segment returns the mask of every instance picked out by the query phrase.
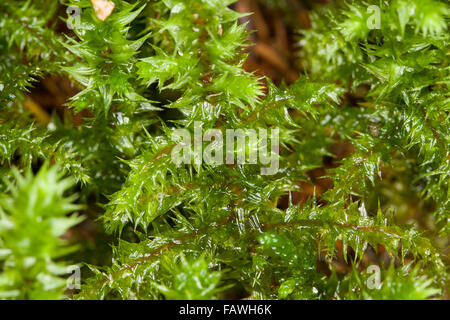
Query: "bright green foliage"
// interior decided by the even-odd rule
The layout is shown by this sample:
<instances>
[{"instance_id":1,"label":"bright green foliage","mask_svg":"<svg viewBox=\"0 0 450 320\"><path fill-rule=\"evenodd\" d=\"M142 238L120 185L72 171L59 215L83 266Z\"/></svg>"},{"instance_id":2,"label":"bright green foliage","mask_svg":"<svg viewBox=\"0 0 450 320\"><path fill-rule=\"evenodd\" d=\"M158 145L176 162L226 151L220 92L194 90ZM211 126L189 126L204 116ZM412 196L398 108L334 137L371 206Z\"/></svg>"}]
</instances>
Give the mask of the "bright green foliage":
<instances>
[{"instance_id":1,"label":"bright green foliage","mask_svg":"<svg viewBox=\"0 0 450 320\"><path fill-rule=\"evenodd\" d=\"M446 18L450 9L445 3L437 1L392 1L380 3L380 29L370 30L360 21L367 6L351 4L344 14L321 20L314 30L306 33L303 41L305 62L310 66L313 78L344 81L354 95L368 84L370 88L361 109L349 112L355 113L343 123L339 118L340 134L356 146L357 152L338 169L336 180L348 179L349 168L361 163L360 169L354 170L353 175L367 176L373 182L379 171L381 162L393 162L398 156L413 164L408 170L415 170L413 184L420 185L420 191L425 198L434 198L436 207L436 217L442 224L446 224L450 207L449 198L450 165L449 156L448 114L449 106L448 84L450 77L448 62L448 45L450 38L446 31L448 26ZM334 189L340 193L349 192L343 187ZM330 25L336 27L328 32Z\"/></svg>"},{"instance_id":2,"label":"bright green foliage","mask_svg":"<svg viewBox=\"0 0 450 320\"><path fill-rule=\"evenodd\" d=\"M8 182L8 193L0 196L0 265L2 269L0 276L0 298L37 299L62 299L66 284L66 280L61 277L68 273L69 267L66 263L60 262L61 258L77 248L67 245L59 238L71 227L81 222L82 218L75 215L68 217L64 215L81 208L71 202L75 201L76 195L64 197L64 192L74 185L72 179L64 179L56 166L49 169L45 165L34 178L29 170L24 177L15 171L15 182Z\"/></svg>"},{"instance_id":3,"label":"bright green foliage","mask_svg":"<svg viewBox=\"0 0 450 320\"><path fill-rule=\"evenodd\" d=\"M379 300L383 299L396 300L422 300L427 299L435 295L440 293L440 290L432 287L432 281L425 276L418 275L420 267L416 267L412 269L411 265L406 265L396 269L392 263L389 268L383 269L379 277L380 281L378 285L374 276L366 273L361 273L354 269L352 276L348 282L342 284L347 287L349 294L346 296L350 299L360 299ZM370 282L373 285L364 285Z\"/></svg>"},{"instance_id":4,"label":"bright green foliage","mask_svg":"<svg viewBox=\"0 0 450 320\"><path fill-rule=\"evenodd\" d=\"M182 254L180 257L181 264L179 265L172 266L172 259L169 260L169 264L165 264L163 265L171 276L168 286L162 285L156 285L166 299L187 300L209 300L215 297L217 293L221 291L218 287L221 276L221 272L210 271L208 264L204 259L204 257L200 257L197 261L188 262Z\"/></svg>"},{"instance_id":5,"label":"bright green foliage","mask_svg":"<svg viewBox=\"0 0 450 320\"><path fill-rule=\"evenodd\" d=\"M43 168L33 179L29 170L47 159L75 178L82 202L112 239L112 260L91 264L91 257L87 257L82 289L72 297L79 299L212 299L229 298L280 299L414 299L441 298L448 284L448 261L443 253L448 235L450 165L449 150L449 2L434 0L353 2L314 9L312 30L302 31L300 57L306 72L294 84L277 86L242 70L249 31L237 22L243 15L229 8L234 1L202 0L113 1L116 7L105 21L98 19L89 0L63 2L83 10L73 32L56 32L57 7L65 8L55 1L2 0L0 8L0 174L13 179L13 170L27 172L24 179L16 173L17 187L0 184L6 195L1 203L0 255L0 296L6 298L62 298L62 269L53 266L64 254L59 237L80 219L64 215L78 208L63 194L71 185L52 169ZM176 165L170 155L178 141L172 132L182 127L193 133L195 121L202 121L203 129L279 129L279 170L275 175L261 175L262 164L209 165L192 156L192 164ZM68 107L89 114L78 127L54 114L49 125L36 124L24 105L27 88L40 77L57 73L68 77L80 92L68 101ZM310 195L305 203L294 202L295 194L306 191L304 185L313 182L310 171L324 167L324 159L334 158L333 147L351 142L355 151L325 171L333 185L324 193ZM381 267L382 289L368 289L364 258L371 249L383 247L395 263ZM353 272L339 273L335 263L340 254L352 266ZM366 10L372 3L380 8L380 27L373 29L374 11ZM331 271L329 276L317 269L318 259ZM31 277L31 288L23 287L23 277ZM31 230L13 229L22 221ZM247 152L256 151L256 146L246 143ZM411 210L425 218L412 220ZM335 249L339 239L343 252Z\"/></svg>"}]
</instances>

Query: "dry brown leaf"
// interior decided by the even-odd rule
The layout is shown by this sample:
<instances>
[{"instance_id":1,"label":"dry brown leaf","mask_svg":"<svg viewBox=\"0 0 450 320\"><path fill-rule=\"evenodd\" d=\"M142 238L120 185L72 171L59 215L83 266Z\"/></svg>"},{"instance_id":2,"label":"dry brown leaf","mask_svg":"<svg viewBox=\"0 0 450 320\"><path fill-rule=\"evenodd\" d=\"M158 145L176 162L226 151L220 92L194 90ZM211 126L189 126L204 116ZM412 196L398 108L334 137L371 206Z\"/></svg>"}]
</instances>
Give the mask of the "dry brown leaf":
<instances>
[{"instance_id":1,"label":"dry brown leaf","mask_svg":"<svg viewBox=\"0 0 450 320\"><path fill-rule=\"evenodd\" d=\"M108 17L110 16L115 6L115 5L112 1L104 0L91 0L93 6L95 11L98 18L103 21Z\"/></svg>"}]
</instances>

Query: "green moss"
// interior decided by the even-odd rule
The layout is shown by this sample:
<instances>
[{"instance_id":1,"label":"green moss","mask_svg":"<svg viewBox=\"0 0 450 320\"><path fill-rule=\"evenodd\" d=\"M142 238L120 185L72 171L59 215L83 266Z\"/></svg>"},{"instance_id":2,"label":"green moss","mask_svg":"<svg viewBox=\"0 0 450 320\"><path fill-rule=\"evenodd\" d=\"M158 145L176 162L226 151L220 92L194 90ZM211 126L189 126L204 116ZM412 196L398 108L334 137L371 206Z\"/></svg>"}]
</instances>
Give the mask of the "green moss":
<instances>
[{"instance_id":1,"label":"green moss","mask_svg":"<svg viewBox=\"0 0 450 320\"><path fill-rule=\"evenodd\" d=\"M276 86L268 79L261 79L243 69L248 30L237 22L243 15L229 8L234 1L203 0L115 1L114 12L104 21L98 19L90 1L31 1L3 0L0 5L0 174L6 178L0 185L0 298L63 298L67 260L81 255L69 255L59 237L81 219L65 215L80 208L72 204L78 191L83 215L91 218L111 236L97 239L112 239L112 260L104 262L89 256L76 263L84 263L81 289L71 297L82 299L219 299L225 297L272 299L421 299L441 297L448 284L448 264L443 250L448 240L449 186L449 65L448 2L433 0L356 2L316 8L312 14L313 29L300 31L300 58L306 72L294 84ZM186 129L193 134L195 121L202 121L204 129L279 129L279 169L274 175L261 175L264 164L227 165L189 164L177 166L170 157L177 140L172 135L175 129ZM71 117L51 116L50 123L37 123L25 106L29 87L43 77L59 74L69 78L77 92L67 103L67 108L87 115L81 125L73 126ZM368 289L367 258L373 248L382 248L394 263L381 265L381 289ZM82 9L72 31L61 32L57 21L66 4ZM327 159L333 163L323 170L331 185L308 192L307 186L325 177L310 178L312 170L322 170ZM333 150L345 143L353 146L354 152L339 158ZM338 258L349 264L350 272L340 272ZM30 172L47 162L56 164L49 170L46 164L34 177ZM366 23L379 11L379 27ZM294 201L299 192L310 195L304 202ZM372 3L380 10L367 11ZM256 147L247 143L247 154Z\"/></svg>"}]
</instances>

